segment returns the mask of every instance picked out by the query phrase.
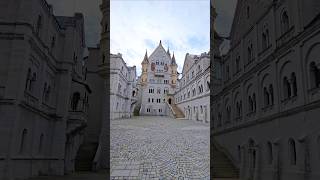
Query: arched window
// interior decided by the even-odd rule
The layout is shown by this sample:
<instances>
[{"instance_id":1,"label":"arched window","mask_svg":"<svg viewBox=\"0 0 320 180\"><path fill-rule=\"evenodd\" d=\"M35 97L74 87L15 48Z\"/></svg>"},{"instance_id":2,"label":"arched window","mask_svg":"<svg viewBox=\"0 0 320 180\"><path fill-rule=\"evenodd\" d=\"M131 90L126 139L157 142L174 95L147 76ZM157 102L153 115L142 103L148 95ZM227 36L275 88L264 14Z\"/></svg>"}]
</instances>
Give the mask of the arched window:
<instances>
[{"instance_id":1,"label":"arched window","mask_svg":"<svg viewBox=\"0 0 320 180\"><path fill-rule=\"evenodd\" d=\"M297 155L296 152L296 145L294 140L293 139L289 139L289 152L290 162L292 165L296 165L297 156L295 155Z\"/></svg>"},{"instance_id":2,"label":"arched window","mask_svg":"<svg viewBox=\"0 0 320 180\"><path fill-rule=\"evenodd\" d=\"M295 73L294 72L291 74L291 78L293 90L293 96L297 96L297 82Z\"/></svg>"},{"instance_id":3,"label":"arched window","mask_svg":"<svg viewBox=\"0 0 320 180\"><path fill-rule=\"evenodd\" d=\"M227 117L227 122L230 122L231 118L231 110L230 106L228 106L226 107L226 111L227 115L226 113Z\"/></svg>"},{"instance_id":4,"label":"arched window","mask_svg":"<svg viewBox=\"0 0 320 180\"><path fill-rule=\"evenodd\" d=\"M263 50L266 49L268 45L267 44L267 37L265 32L263 32L262 35L262 48Z\"/></svg>"},{"instance_id":5,"label":"arched window","mask_svg":"<svg viewBox=\"0 0 320 180\"><path fill-rule=\"evenodd\" d=\"M251 18L250 17L250 6L247 6L246 13L247 19Z\"/></svg>"},{"instance_id":6,"label":"arched window","mask_svg":"<svg viewBox=\"0 0 320 180\"><path fill-rule=\"evenodd\" d=\"M253 175L254 170L256 166L256 154L255 143L251 138L249 141L248 154L249 152L249 162L250 174Z\"/></svg>"},{"instance_id":7,"label":"arched window","mask_svg":"<svg viewBox=\"0 0 320 180\"><path fill-rule=\"evenodd\" d=\"M210 89L210 83L211 82L207 81L207 91L211 90Z\"/></svg>"},{"instance_id":8,"label":"arched window","mask_svg":"<svg viewBox=\"0 0 320 180\"><path fill-rule=\"evenodd\" d=\"M33 73L32 77L30 81L30 83L29 90L32 91L33 91L35 83L37 79L37 77L36 73Z\"/></svg>"},{"instance_id":9,"label":"arched window","mask_svg":"<svg viewBox=\"0 0 320 180\"><path fill-rule=\"evenodd\" d=\"M248 64L253 61L253 45L254 44L250 43L247 50Z\"/></svg>"},{"instance_id":10,"label":"arched window","mask_svg":"<svg viewBox=\"0 0 320 180\"><path fill-rule=\"evenodd\" d=\"M239 55L236 59L235 63L236 67L236 72L239 72L240 70L240 57Z\"/></svg>"},{"instance_id":11,"label":"arched window","mask_svg":"<svg viewBox=\"0 0 320 180\"><path fill-rule=\"evenodd\" d=\"M283 91L284 99L287 99L291 97L291 89L290 84L287 77L284 77L283 80Z\"/></svg>"},{"instance_id":12,"label":"arched window","mask_svg":"<svg viewBox=\"0 0 320 180\"><path fill-rule=\"evenodd\" d=\"M267 142L267 158L268 164L272 164L273 160L273 151L272 144L269 142Z\"/></svg>"},{"instance_id":13,"label":"arched window","mask_svg":"<svg viewBox=\"0 0 320 180\"><path fill-rule=\"evenodd\" d=\"M20 145L20 150L19 151L20 153L24 153L25 152L27 147L26 148L27 142L27 133L28 135L27 129L24 129L22 133Z\"/></svg>"},{"instance_id":14,"label":"arched window","mask_svg":"<svg viewBox=\"0 0 320 180\"><path fill-rule=\"evenodd\" d=\"M80 93L78 92L74 92L76 93L73 93L71 105L73 111L76 111L77 109L80 98Z\"/></svg>"},{"instance_id":15,"label":"arched window","mask_svg":"<svg viewBox=\"0 0 320 180\"><path fill-rule=\"evenodd\" d=\"M253 112L253 101L251 96L248 97L248 98L249 112Z\"/></svg>"},{"instance_id":16,"label":"arched window","mask_svg":"<svg viewBox=\"0 0 320 180\"><path fill-rule=\"evenodd\" d=\"M264 103L265 107L269 106L270 102L268 101L270 100L269 97L269 93L266 87L264 87Z\"/></svg>"},{"instance_id":17,"label":"arched window","mask_svg":"<svg viewBox=\"0 0 320 180\"><path fill-rule=\"evenodd\" d=\"M274 105L274 97L273 86L271 83L269 86L270 100L271 105Z\"/></svg>"},{"instance_id":18,"label":"arched window","mask_svg":"<svg viewBox=\"0 0 320 180\"><path fill-rule=\"evenodd\" d=\"M311 88L313 88L320 87L320 71L318 67L317 67L315 62L311 62L310 65L310 76Z\"/></svg>"},{"instance_id":19,"label":"arched window","mask_svg":"<svg viewBox=\"0 0 320 180\"><path fill-rule=\"evenodd\" d=\"M47 91L47 83L44 84L43 95L42 96L45 101L45 99Z\"/></svg>"},{"instance_id":20,"label":"arched window","mask_svg":"<svg viewBox=\"0 0 320 180\"><path fill-rule=\"evenodd\" d=\"M39 15L37 21L36 29L36 33L39 34L41 30L42 26L42 17L43 16Z\"/></svg>"},{"instance_id":21,"label":"arched window","mask_svg":"<svg viewBox=\"0 0 320 180\"><path fill-rule=\"evenodd\" d=\"M254 92L253 94L253 98L252 96L253 104L253 111L256 112L256 96Z\"/></svg>"},{"instance_id":22,"label":"arched window","mask_svg":"<svg viewBox=\"0 0 320 180\"><path fill-rule=\"evenodd\" d=\"M27 90L30 85L31 79L31 70L32 69L28 68L27 77L26 76L25 90Z\"/></svg>"},{"instance_id":23,"label":"arched window","mask_svg":"<svg viewBox=\"0 0 320 180\"><path fill-rule=\"evenodd\" d=\"M281 15L281 22L282 34L286 33L289 29L289 17L287 11L283 11Z\"/></svg>"}]
</instances>

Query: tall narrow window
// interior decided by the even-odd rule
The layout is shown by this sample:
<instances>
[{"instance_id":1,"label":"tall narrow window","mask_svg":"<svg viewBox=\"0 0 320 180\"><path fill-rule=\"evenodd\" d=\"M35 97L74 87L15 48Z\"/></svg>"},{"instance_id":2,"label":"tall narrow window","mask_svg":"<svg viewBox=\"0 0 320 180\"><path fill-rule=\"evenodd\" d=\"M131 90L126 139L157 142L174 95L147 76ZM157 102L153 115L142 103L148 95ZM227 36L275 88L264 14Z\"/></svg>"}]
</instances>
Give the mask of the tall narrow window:
<instances>
[{"instance_id":1,"label":"tall narrow window","mask_svg":"<svg viewBox=\"0 0 320 180\"><path fill-rule=\"evenodd\" d=\"M77 110L78 104L80 100L80 93L78 92L74 92L76 93L73 93L71 105L72 106L72 110L75 111Z\"/></svg>"},{"instance_id":2,"label":"tall narrow window","mask_svg":"<svg viewBox=\"0 0 320 180\"><path fill-rule=\"evenodd\" d=\"M269 106L270 103L269 102L270 98L269 100L269 93L266 87L264 87L264 103L265 107Z\"/></svg>"},{"instance_id":3,"label":"tall narrow window","mask_svg":"<svg viewBox=\"0 0 320 180\"><path fill-rule=\"evenodd\" d=\"M36 29L36 33L39 34L41 30L42 26L42 17L43 16L39 15L37 21Z\"/></svg>"},{"instance_id":4,"label":"tall narrow window","mask_svg":"<svg viewBox=\"0 0 320 180\"><path fill-rule=\"evenodd\" d=\"M283 34L287 32L289 29L289 17L287 11L284 11L281 16L281 24L282 32Z\"/></svg>"},{"instance_id":5,"label":"tall narrow window","mask_svg":"<svg viewBox=\"0 0 320 180\"><path fill-rule=\"evenodd\" d=\"M27 77L26 76L25 90L27 90L30 85L31 77L31 70L32 69L28 68Z\"/></svg>"},{"instance_id":6,"label":"tall narrow window","mask_svg":"<svg viewBox=\"0 0 320 180\"><path fill-rule=\"evenodd\" d=\"M256 112L256 96L254 92L252 99L253 99L253 111Z\"/></svg>"},{"instance_id":7,"label":"tall narrow window","mask_svg":"<svg viewBox=\"0 0 320 180\"><path fill-rule=\"evenodd\" d=\"M290 162L292 165L296 165L297 156L296 155L296 148L295 141L292 139L290 139L289 142L289 150Z\"/></svg>"},{"instance_id":8,"label":"tall narrow window","mask_svg":"<svg viewBox=\"0 0 320 180\"><path fill-rule=\"evenodd\" d=\"M273 86L271 83L269 86L270 97L270 101L271 105L274 105L274 97Z\"/></svg>"},{"instance_id":9,"label":"tall narrow window","mask_svg":"<svg viewBox=\"0 0 320 180\"><path fill-rule=\"evenodd\" d=\"M284 77L283 80L283 89L284 99L287 99L291 97L291 89L290 84L287 77Z\"/></svg>"},{"instance_id":10,"label":"tall narrow window","mask_svg":"<svg viewBox=\"0 0 320 180\"><path fill-rule=\"evenodd\" d=\"M297 96L297 82L295 73L293 72L291 75L292 86L293 90L293 96Z\"/></svg>"},{"instance_id":11,"label":"tall narrow window","mask_svg":"<svg viewBox=\"0 0 320 180\"><path fill-rule=\"evenodd\" d=\"M37 77L36 73L33 73L32 78L30 81L30 83L29 90L32 91L33 91L35 83L37 79Z\"/></svg>"},{"instance_id":12,"label":"tall narrow window","mask_svg":"<svg viewBox=\"0 0 320 180\"><path fill-rule=\"evenodd\" d=\"M310 65L310 76L311 88L313 88L320 87L320 71L318 67L317 67L315 62L311 62Z\"/></svg>"},{"instance_id":13,"label":"tall narrow window","mask_svg":"<svg viewBox=\"0 0 320 180\"><path fill-rule=\"evenodd\" d=\"M273 150L272 145L269 141L267 144L267 158L268 164L272 164L273 160Z\"/></svg>"},{"instance_id":14,"label":"tall narrow window","mask_svg":"<svg viewBox=\"0 0 320 180\"><path fill-rule=\"evenodd\" d=\"M23 153L26 151L26 146L27 144L26 140L27 142L27 133L28 135L27 129L24 129L22 133L20 147L20 151L18 152Z\"/></svg>"}]
</instances>

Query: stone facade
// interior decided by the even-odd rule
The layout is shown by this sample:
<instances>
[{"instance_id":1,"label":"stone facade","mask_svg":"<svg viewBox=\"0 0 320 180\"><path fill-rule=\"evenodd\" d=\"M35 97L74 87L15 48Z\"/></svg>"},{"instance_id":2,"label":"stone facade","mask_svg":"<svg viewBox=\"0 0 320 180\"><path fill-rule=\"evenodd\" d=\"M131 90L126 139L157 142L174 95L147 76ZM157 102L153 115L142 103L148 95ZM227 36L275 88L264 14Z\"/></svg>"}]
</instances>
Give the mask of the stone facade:
<instances>
[{"instance_id":1,"label":"stone facade","mask_svg":"<svg viewBox=\"0 0 320 180\"><path fill-rule=\"evenodd\" d=\"M282 179L299 180L306 179L315 180L320 178L320 148L320 126L319 122L320 110L320 90L319 62L320 39L319 2L312 0L301 1L297 0L261 1L239 0L237 6L230 36L231 40L229 53L213 63L217 64L214 70L216 82L213 88L212 97L212 110L213 137L215 141L228 152L231 160L240 170L240 179L259 179L263 180Z\"/></svg>"},{"instance_id":2,"label":"stone facade","mask_svg":"<svg viewBox=\"0 0 320 180\"><path fill-rule=\"evenodd\" d=\"M141 87L140 91L141 95L141 102L140 115L158 115L162 116L170 114L169 113L167 102L170 104L173 103L173 99L168 97L168 95L173 95L175 91L177 80L177 66L174 55L174 53L172 57L168 49L166 53L166 51L163 47L161 41L160 41L159 45L148 58L147 51L144 58L141 64L142 64L142 73L140 79Z\"/></svg>"},{"instance_id":3,"label":"stone facade","mask_svg":"<svg viewBox=\"0 0 320 180\"><path fill-rule=\"evenodd\" d=\"M77 150L82 141L82 134L87 121L88 99L90 88L86 84L84 67L82 62L85 45L84 32L84 22L82 14L77 13L72 17L57 17L53 15L52 7L43 0L32 1L2 1L0 7L0 60L0 137L1 141L0 148L0 179L25 178L40 175L61 175L74 171L74 163Z\"/></svg>"},{"instance_id":4,"label":"stone facade","mask_svg":"<svg viewBox=\"0 0 320 180\"><path fill-rule=\"evenodd\" d=\"M110 56L110 119L129 118L133 116L133 111L135 106L136 100L136 66L128 67L123 59L121 54L116 55L112 54Z\"/></svg>"},{"instance_id":5,"label":"stone facade","mask_svg":"<svg viewBox=\"0 0 320 180\"><path fill-rule=\"evenodd\" d=\"M174 96L175 102L178 106L183 112L186 119L205 122L207 124L210 120L210 56L207 52L200 55L196 55L186 54L182 73L182 77L178 81L178 85L175 92Z\"/></svg>"}]
</instances>

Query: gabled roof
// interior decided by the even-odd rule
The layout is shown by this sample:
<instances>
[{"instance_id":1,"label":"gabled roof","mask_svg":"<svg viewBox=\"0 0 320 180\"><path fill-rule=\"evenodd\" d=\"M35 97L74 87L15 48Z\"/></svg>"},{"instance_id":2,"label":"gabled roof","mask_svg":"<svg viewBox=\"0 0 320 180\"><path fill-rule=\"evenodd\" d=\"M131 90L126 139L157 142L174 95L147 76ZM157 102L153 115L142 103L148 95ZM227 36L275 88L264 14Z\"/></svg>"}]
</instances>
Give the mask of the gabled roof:
<instances>
[{"instance_id":1,"label":"gabled roof","mask_svg":"<svg viewBox=\"0 0 320 180\"><path fill-rule=\"evenodd\" d=\"M165 59L169 62L171 62L171 58L168 55L166 51L162 45L161 39L160 42L158 46L152 53L149 57L149 61L161 59Z\"/></svg>"}]
</instances>

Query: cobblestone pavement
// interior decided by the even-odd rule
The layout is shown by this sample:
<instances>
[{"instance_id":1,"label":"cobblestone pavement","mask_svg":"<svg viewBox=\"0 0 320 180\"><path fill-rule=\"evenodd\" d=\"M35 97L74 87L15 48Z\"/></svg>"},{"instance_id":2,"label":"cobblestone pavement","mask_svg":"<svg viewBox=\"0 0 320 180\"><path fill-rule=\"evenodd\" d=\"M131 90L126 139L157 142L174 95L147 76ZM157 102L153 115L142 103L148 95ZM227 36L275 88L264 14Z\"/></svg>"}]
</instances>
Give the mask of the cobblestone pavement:
<instances>
[{"instance_id":1,"label":"cobblestone pavement","mask_svg":"<svg viewBox=\"0 0 320 180\"><path fill-rule=\"evenodd\" d=\"M210 179L210 152L209 147L210 141L209 137L210 133L209 125L187 120L178 120L167 117L136 117L131 119L113 120L110 124L111 147L110 151L111 155L111 179L147 180L152 179L170 180L175 179L179 180L202 179Z\"/></svg>"}]
</instances>

